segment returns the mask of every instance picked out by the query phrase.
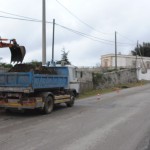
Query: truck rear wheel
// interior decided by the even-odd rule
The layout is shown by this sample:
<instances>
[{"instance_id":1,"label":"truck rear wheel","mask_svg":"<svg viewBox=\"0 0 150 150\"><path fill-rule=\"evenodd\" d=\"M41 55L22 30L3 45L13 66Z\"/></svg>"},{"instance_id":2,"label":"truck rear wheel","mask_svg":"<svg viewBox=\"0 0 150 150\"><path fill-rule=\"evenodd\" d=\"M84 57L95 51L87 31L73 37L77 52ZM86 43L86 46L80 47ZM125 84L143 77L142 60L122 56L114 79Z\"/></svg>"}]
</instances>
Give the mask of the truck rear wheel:
<instances>
[{"instance_id":1,"label":"truck rear wheel","mask_svg":"<svg viewBox=\"0 0 150 150\"><path fill-rule=\"evenodd\" d=\"M7 113L11 113L11 110L9 109L5 109L6 114Z\"/></svg>"},{"instance_id":2,"label":"truck rear wheel","mask_svg":"<svg viewBox=\"0 0 150 150\"><path fill-rule=\"evenodd\" d=\"M70 101L66 103L67 107L73 107L75 99L75 97L73 93L70 97Z\"/></svg>"},{"instance_id":3,"label":"truck rear wheel","mask_svg":"<svg viewBox=\"0 0 150 150\"><path fill-rule=\"evenodd\" d=\"M46 114L48 114L52 112L53 111L54 103L53 98L51 96L47 96L45 100L45 104L43 109L43 113Z\"/></svg>"}]
</instances>

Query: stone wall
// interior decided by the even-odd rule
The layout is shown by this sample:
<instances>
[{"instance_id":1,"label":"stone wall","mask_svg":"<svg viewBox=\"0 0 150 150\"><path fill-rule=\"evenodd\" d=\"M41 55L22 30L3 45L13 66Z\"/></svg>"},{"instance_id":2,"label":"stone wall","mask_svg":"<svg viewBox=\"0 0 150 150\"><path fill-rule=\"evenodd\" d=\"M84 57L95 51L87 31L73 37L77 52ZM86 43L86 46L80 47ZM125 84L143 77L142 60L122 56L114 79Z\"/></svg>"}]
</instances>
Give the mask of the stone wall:
<instances>
[{"instance_id":1,"label":"stone wall","mask_svg":"<svg viewBox=\"0 0 150 150\"><path fill-rule=\"evenodd\" d=\"M78 81L80 82L80 93L82 93L86 91L94 89L94 88L99 89L110 87L116 86L116 85L120 84L124 84L128 83L137 82L137 74L136 69L126 69L120 70L116 72L117 71L103 73L102 71L96 71L98 72L92 71L94 72L82 68L77 70Z\"/></svg>"},{"instance_id":2,"label":"stone wall","mask_svg":"<svg viewBox=\"0 0 150 150\"><path fill-rule=\"evenodd\" d=\"M112 87L119 84L124 84L134 82L138 81L137 80L137 76L136 69L125 69L123 70L117 71L104 73L100 74L99 72L99 76L95 77L97 76L93 77L98 79L96 80L95 78L95 82L94 84L95 88L99 89L102 88Z\"/></svg>"}]
</instances>

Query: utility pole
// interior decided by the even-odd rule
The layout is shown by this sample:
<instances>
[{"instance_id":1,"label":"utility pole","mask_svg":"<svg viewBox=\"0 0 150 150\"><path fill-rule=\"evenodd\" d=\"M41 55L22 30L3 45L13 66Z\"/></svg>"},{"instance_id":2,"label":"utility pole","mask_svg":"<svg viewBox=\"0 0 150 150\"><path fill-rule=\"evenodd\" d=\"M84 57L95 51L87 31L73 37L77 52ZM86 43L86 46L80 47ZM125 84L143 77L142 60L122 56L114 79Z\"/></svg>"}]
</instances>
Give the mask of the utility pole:
<instances>
[{"instance_id":1,"label":"utility pole","mask_svg":"<svg viewBox=\"0 0 150 150\"><path fill-rule=\"evenodd\" d=\"M117 71L117 32L115 30L115 68Z\"/></svg>"},{"instance_id":2,"label":"utility pole","mask_svg":"<svg viewBox=\"0 0 150 150\"><path fill-rule=\"evenodd\" d=\"M44 6L46 6L45 2L46 4L45 0L42 0L42 65L45 65L46 63L46 7Z\"/></svg>"},{"instance_id":3,"label":"utility pole","mask_svg":"<svg viewBox=\"0 0 150 150\"><path fill-rule=\"evenodd\" d=\"M135 68L137 68L137 52L136 53L136 63ZM138 52L139 47L138 40L137 43L137 50Z\"/></svg>"},{"instance_id":4,"label":"utility pole","mask_svg":"<svg viewBox=\"0 0 150 150\"><path fill-rule=\"evenodd\" d=\"M54 62L54 46L55 34L55 19L53 19L53 31L52 44L52 65Z\"/></svg>"}]
</instances>

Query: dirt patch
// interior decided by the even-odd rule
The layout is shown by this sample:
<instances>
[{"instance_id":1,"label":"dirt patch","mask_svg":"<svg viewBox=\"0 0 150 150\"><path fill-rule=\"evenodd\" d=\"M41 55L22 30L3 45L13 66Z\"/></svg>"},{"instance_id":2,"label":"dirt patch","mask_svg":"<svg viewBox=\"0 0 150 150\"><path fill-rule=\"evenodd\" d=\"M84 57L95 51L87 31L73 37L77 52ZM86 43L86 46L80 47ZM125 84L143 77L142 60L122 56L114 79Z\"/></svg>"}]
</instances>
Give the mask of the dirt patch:
<instances>
[{"instance_id":1,"label":"dirt patch","mask_svg":"<svg viewBox=\"0 0 150 150\"><path fill-rule=\"evenodd\" d=\"M8 72L31 72L32 71L36 74L51 74L56 75L57 73L54 68L47 67L43 66L36 66L29 64L16 64L15 66L11 68Z\"/></svg>"}]
</instances>

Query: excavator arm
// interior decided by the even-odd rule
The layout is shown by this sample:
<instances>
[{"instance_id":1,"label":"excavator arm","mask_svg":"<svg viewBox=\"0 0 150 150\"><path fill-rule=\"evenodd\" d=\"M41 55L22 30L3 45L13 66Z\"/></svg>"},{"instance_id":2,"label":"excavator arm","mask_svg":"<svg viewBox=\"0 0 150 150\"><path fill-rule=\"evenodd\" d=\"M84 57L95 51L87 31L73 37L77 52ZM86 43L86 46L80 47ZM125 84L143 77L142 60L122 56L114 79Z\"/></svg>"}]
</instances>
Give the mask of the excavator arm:
<instances>
[{"instance_id":1,"label":"excavator arm","mask_svg":"<svg viewBox=\"0 0 150 150\"><path fill-rule=\"evenodd\" d=\"M21 63L22 63L23 60L25 55L26 51L24 46L19 46L16 41L15 39L7 40L9 39L1 39L0 37L0 48L4 48L8 47L10 49L11 55L11 62L12 62L16 63L14 62ZM9 41L9 43L7 42L5 41Z\"/></svg>"}]
</instances>

